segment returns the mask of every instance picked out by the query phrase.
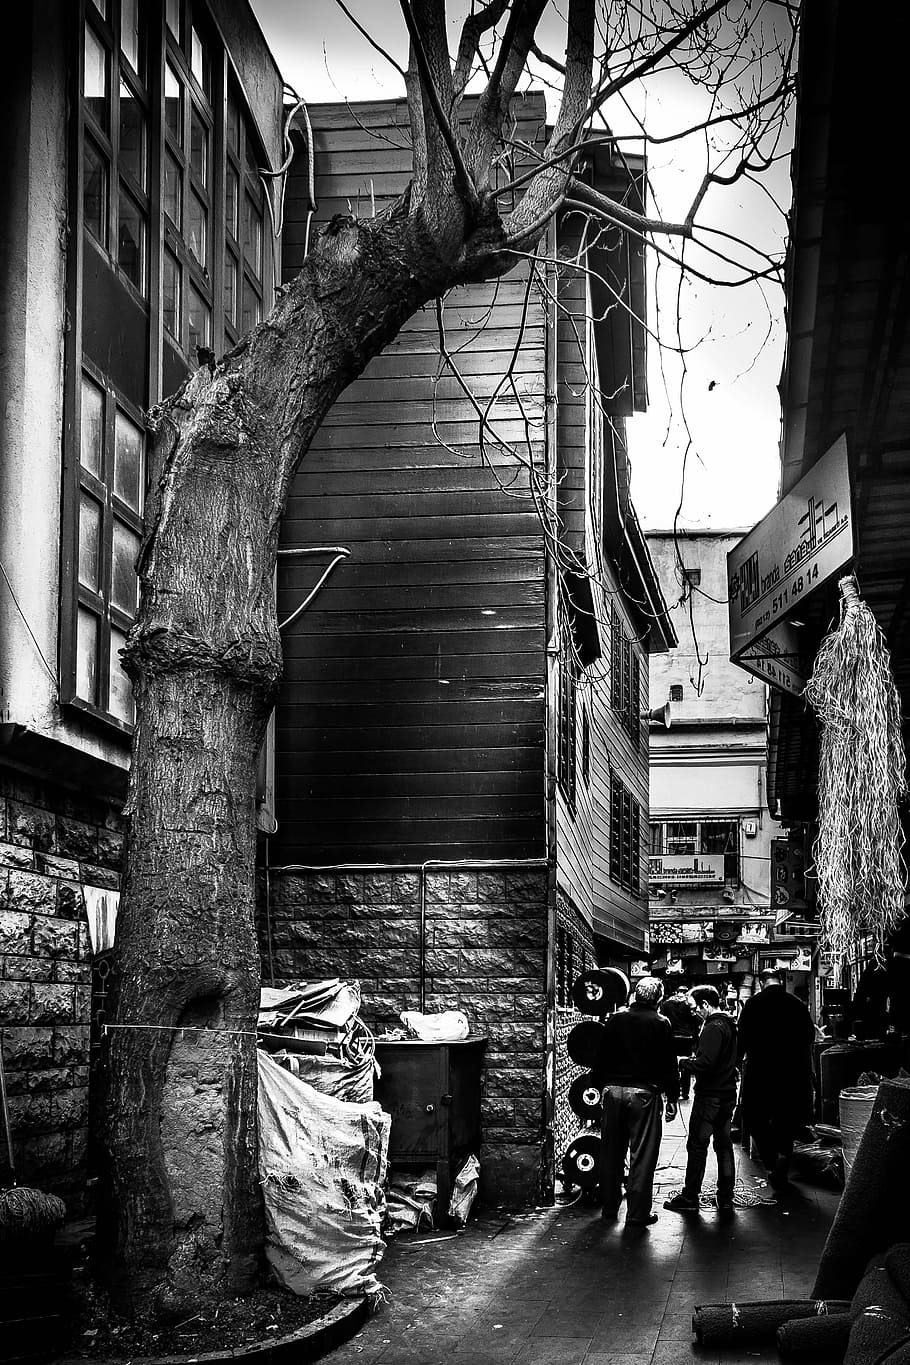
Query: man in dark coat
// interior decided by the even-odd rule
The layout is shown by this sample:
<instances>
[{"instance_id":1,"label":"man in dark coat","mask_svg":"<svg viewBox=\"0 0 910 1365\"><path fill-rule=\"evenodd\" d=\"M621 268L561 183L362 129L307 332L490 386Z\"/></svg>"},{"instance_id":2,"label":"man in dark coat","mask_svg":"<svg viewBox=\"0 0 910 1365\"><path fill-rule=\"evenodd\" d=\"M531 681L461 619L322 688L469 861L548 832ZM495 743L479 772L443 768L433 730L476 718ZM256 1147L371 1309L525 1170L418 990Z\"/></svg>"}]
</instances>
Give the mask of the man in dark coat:
<instances>
[{"instance_id":1,"label":"man in dark coat","mask_svg":"<svg viewBox=\"0 0 910 1365\"><path fill-rule=\"evenodd\" d=\"M660 1012L670 1023L678 1059L691 1059L698 1030L698 1025L686 987L680 983L669 997L664 1000L660 1006ZM691 1077L680 1061L680 1098L687 1100L689 1096Z\"/></svg>"},{"instance_id":2,"label":"man in dark coat","mask_svg":"<svg viewBox=\"0 0 910 1365\"><path fill-rule=\"evenodd\" d=\"M709 985L695 987L689 995L701 1027L695 1056L680 1062L681 1069L690 1071L695 1076L695 1094L689 1121L686 1170L683 1190L664 1202L664 1207L676 1212L697 1211L709 1145L712 1139L717 1160L717 1206L720 1213L732 1213L735 1178L735 1164L731 1131L731 1123L737 1094L737 1029L735 1021L722 1006L718 991Z\"/></svg>"},{"instance_id":3,"label":"man in dark coat","mask_svg":"<svg viewBox=\"0 0 910 1365\"><path fill-rule=\"evenodd\" d=\"M762 973L762 991L744 1002L738 1025L737 1060L742 1070L741 1100L744 1125L754 1141L774 1189L786 1189L795 1136L811 1120L812 1098L812 1058L815 1029L807 1006L786 990L780 972L768 970Z\"/></svg>"},{"instance_id":4,"label":"man in dark coat","mask_svg":"<svg viewBox=\"0 0 910 1365\"><path fill-rule=\"evenodd\" d=\"M658 1220L652 1211L653 1183L662 1134L661 1093L666 1097L666 1117L669 1122L676 1116L679 1092L678 1064L670 1023L657 1011L664 991L658 978L645 978L638 985L629 1009L612 1014L605 1020L600 1053L592 1071L602 1091L603 1108L600 1183L603 1220L614 1221L621 1201L625 1156L629 1154L629 1170L626 1185L626 1225L649 1226Z\"/></svg>"}]
</instances>

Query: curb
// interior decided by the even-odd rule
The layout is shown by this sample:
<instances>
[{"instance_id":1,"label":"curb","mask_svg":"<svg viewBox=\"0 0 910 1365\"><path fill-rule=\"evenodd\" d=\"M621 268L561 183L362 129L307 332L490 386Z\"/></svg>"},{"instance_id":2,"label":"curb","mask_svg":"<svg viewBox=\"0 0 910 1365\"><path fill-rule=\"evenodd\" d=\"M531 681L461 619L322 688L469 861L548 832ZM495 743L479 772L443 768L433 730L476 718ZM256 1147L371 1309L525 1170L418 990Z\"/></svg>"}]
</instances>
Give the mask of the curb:
<instances>
[{"instance_id":1,"label":"curb","mask_svg":"<svg viewBox=\"0 0 910 1365\"><path fill-rule=\"evenodd\" d=\"M266 1339L246 1346L217 1352L161 1356L129 1356L130 1365L206 1365L237 1360L272 1365L308 1365L345 1342L357 1332L369 1316L369 1305L365 1295L348 1303L336 1305L320 1318L282 1337ZM127 1358L69 1356L57 1358L55 1365L127 1365Z\"/></svg>"}]
</instances>

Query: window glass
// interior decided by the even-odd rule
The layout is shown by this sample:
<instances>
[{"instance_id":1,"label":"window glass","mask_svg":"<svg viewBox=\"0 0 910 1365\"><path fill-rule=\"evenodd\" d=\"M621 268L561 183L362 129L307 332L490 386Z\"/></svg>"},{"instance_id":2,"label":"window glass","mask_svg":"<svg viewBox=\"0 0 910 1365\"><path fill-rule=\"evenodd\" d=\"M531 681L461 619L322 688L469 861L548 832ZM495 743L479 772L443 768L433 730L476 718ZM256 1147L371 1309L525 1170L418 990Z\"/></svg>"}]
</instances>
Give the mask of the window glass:
<instances>
[{"instance_id":1,"label":"window glass","mask_svg":"<svg viewBox=\"0 0 910 1365\"><path fill-rule=\"evenodd\" d=\"M249 280L243 279L243 289L241 319L241 329L244 334L250 331L260 321L261 302Z\"/></svg>"},{"instance_id":2,"label":"window glass","mask_svg":"<svg viewBox=\"0 0 910 1365\"><path fill-rule=\"evenodd\" d=\"M259 181L259 157L253 137L247 130L245 140L245 171L258 186Z\"/></svg>"},{"instance_id":3,"label":"window glass","mask_svg":"<svg viewBox=\"0 0 910 1365\"><path fill-rule=\"evenodd\" d=\"M225 218L227 230L239 241L239 223L238 219L239 207L239 178L235 169L229 163L226 168L225 185Z\"/></svg>"},{"instance_id":4,"label":"window glass","mask_svg":"<svg viewBox=\"0 0 910 1365\"><path fill-rule=\"evenodd\" d=\"M181 284L180 266L174 254L165 248L162 263L162 317L164 326L175 339L179 340L180 332Z\"/></svg>"},{"instance_id":5,"label":"window glass","mask_svg":"<svg viewBox=\"0 0 910 1365\"><path fill-rule=\"evenodd\" d=\"M123 670L118 652L126 645L126 634L112 627L110 641L109 704L110 713L128 725L133 723L135 714L130 681Z\"/></svg>"},{"instance_id":6,"label":"window glass","mask_svg":"<svg viewBox=\"0 0 910 1365\"><path fill-rule=\"evenodd\" d=\"M135 614L137 603L138 582L135 566L141 540L137 533L116 519L113 526L112 558L111 599L113 604L131 615Z\"/></svg>"},{"instance_id":7,"label":"window glass","mask_svg":"<svg viewBox=\"0 0 910 1365\"><path fill-rule=\"evenodd\" d=\"M140 0L121 0L120 8L121 20L121 50L137 74L142 75L144 71L141 14Z\"/></svg>"},{"instance_id":8,"label":"window glass","mask_svg":"<svg viewBox=\"0 0 910 1365\"><path fill-rule=\"evenodd\" d=\"M143 473L144 435L140 428L118 408L115 415L114 493L137 514L141 514L143 503Z\"/></svg>"},{"instance_id":9,"label":"window glass","mask_svg":"<svg viewBox=\"0 0 910 1365\"><path fill-rule=\"evenodd\" d=\"M80 499L78 571L79 582L89 589L98 591L101 575L101 543L102 509L96 500L83 493Z\"/></svg>"},{"instance_id":10,"label":"window glass","mask_svg":"<svg viewBox=\"0 0 910 1365\"><path fill-rule=\"evenodd\" d=\"M84 62L83 93L86 107L102 128L108 129L108 57L105 49L90 27L86 25L84 41Z\"/></svg>"},{"instance_id":11,"label":"window glass","mask_svg":"<svg viewBox=\"0 0 910 1365\"><path fill-rule=\"evenodd\" d=\"M245 198L245 233L244 252L246 260L258 278L262 276L262 216L248 194Z\"/></svg>"},{"instance_id":12,"label":"window glass","mask_svg":"<svg viewBox=\"0 0 910 1365\"><path fill-rule=\"evenodd\" d=\"M207 184L208 166L208 129L194 105L191 110L191 126L190 159L191 172L203 187Z\"/></svg>"},{"instance_id":13,"label":"window glass","mask_svg":"<svg viewBox=\"0 0 910 1365\"><path fill-rule=\"evenodd\" d=\"M232 326L236 326L237 320L237 290L238 268L236 260L230 253L226 253L224 267L224 285L223 308L226 321Z\"/></svg>"},{"instance_id":14,"label":"window glass","mask_svg":"<svg viewBox=\"0 0 910 1365\"><path fill-rule=\"evenodd\" d=\"M104 158L91 140L87 137L84 144L83 169L83 219L85 226L102 245L106 247L107 203L107 167Z\"/></svg>"},{"instance_id":15,"label":"window glass","mask_svg":"<svg viewBox=\"0 0 910 1365\"><path fill-rule=\"evenodd\" d=\"M119 165L122 170L126 170L143 189L147 188L145 119L141 104L127 85L121 80L120 87L119 114Z\"/></svg>"},{"instance_id":16,"label":"window glass","mask_svg":"<svg viewBox=\"0 0 910 1365\"><path fill-rule=\"evenodd\" d=\"M190 252L199 264L205 269L207 265L207 209L195 192L191 192L189 197L187 235L187 242Z\"/></svg>"},{"instance_id":17,"label":"window glass","mask_svg":"<svg viewBox=\"0 0 910 1365\"><path fill-rule=\"evenodd\" d=\"M98 616L79 605L77 617L76 675L76 693L82 700L98 705L98 680L99 622Z\"/></svg>"},{"instance_id":18,"label":"window glass","mask_svg":"<svg viewBox=\"0 0 910 1365\"><path fill-rule=\"evenodd\" d=\"M94 6L101 16L105 18L107 17L107 5L106 0L93 0Z\"/></svg>"},{"instance_id":19,"label":"window glass","mask_svg":"<svg viewBox=\"0 0 910 1365\"><path fill-rule=\"evenodd\" d=\"M228 97L226 120L226 134L228 147L239 156L240 146L240 118L239 107L232 91Z\"/></svg>"},{"instance_id":20,"label":"window glass","mask_svg":"<svg viewBox=\"0 0 910 1365\"><path fill-rule=\"evenodd\" d=\"M668 822L666 829L666 853L670 855L680 855L695 854L698 850L698 825L694 822Z\"/></svg>"},{"instance_id":21,"label":"window glass","mask_svg":"<svg viewBox=\"0 0 910 1365\"><path fill-rule=\"evenodd\" d=\"M182 166L169 150L164 152L164 164L163 204L165 211L178 231L182 231Z\"/></svg>"},{"instance_id":22,"label":"window glass","mask_svg":"<svg viewBox=\"0 0 910 1365\"><path fill-rule=\"evenodd\" d=\"M191 354L197 345L208 346L211 334L211 314L208 304L196 289L191 285L189 291L188 313L189 331L189 345Z\"/></svg>"},{"instance_id":23,"label":"window glass","mask_svg":"<svg viewBox=\"0 0 910 1365\"><path fill-rule=\"evenodd\" d=\"M130 195L122 187L120 193L118 240L118 262L125 275L140 292L145 292L145 248L146 232L144 215Z\"/></svg>"},{"instance_id":24,"label":"window glass","mask_svg":"<svg viewBox=\"0 0 910 1365\"><path fill-rule=\"evenodd\" d=\"M179 43L180 37L180 0L166 0L165 9L165 15L167 26Z\"/></svg>"},{"instance_id":25,"label":"window glass","mask_svg":"<svg viewBox=\"0 0 910 1365\"><path fill-rule=\"evenodd\" d=\"M191 31L191 71L206 94L210 94L210 65L208 52L201 36L194 25Z\"/></svg>"},{"instance_id":26,"label":"window glass","mask_svg":"<svg viewBox=\"0 0 910 1365\"><path fill-rule=\"evenodd\" d=\"M83 467L98 478L102 478L104 426L104 395L99 386L83 374L81 388L81 423L80 460Z\"/></svg>"},{"instance_id":27,"label":"window glass","mask_svg":"<svg viewBox=\"0 0 910 1365\"><path fill-rule=\"evenodd\" d=\"M183 143L183 91L179 78L168 61L165 66L164 92L165 96L165 123L167 131L177 144L182 147Z\"/></svg>"}]
</instances>

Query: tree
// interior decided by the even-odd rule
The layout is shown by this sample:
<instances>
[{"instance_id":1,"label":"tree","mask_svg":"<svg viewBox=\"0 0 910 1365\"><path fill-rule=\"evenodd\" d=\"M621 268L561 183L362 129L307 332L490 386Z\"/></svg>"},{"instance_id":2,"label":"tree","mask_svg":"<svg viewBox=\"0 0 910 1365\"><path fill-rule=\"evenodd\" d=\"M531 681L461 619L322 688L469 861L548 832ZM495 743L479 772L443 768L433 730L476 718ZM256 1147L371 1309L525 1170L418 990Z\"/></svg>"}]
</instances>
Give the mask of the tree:
<instances>
[{"instance_id":1,"label":"tree","mask_svg":"<svg viewBox=\"0 0 910 1365\"><path fill-rule=\"evenodd\" d=\"M665 255L672 240L729 262L731 246L700 231L699 218L710 190L756 174L774 160L790 92L795 16L790 4L651 0L644 8L601 0L568 0L564 61L556 61L536 43L547 0L493 0L471 7L453 60L449 53L445 0L399 0L411 43L405 81L411 120L413 179L398 203L373 219L335 218L318 232L302 270L264 321L212 370L203 365L174 397L152 412L152 487L140 560L141 606L124 653L137 713L128 807L129 835L116 950L118 976L107 1069L102 1239L117 1300L137 1310L189 1294L236 1292L249 1285L256 1262L260 1218L255 1149L255 1027L260 979L254 925L255 763L282 670L273 588L280 520L294 472L334 400L415 311L461 284L497 278L536 252L552 216L567 209L643 236ZM606 122L607 112L636 86L668 68L684 73L709 96L700 130L710 159L686 219L671 223L632 212L594 190L579 168L595 145L624 146ZM505 213L499 163L510 142L509 103L530 69L559 88L558 112L544 152L507 187L522 191L516 207ZM201 1152L183 1142L191 1075L193 1108L219 1111L223 1140ZM742 280L772 275L779 265L739 253L735 271ZM480 90L469 112L461 100L476 83ZM637 129L630 145L647 147L647 130Z\"/></svg>"}]
</instances>

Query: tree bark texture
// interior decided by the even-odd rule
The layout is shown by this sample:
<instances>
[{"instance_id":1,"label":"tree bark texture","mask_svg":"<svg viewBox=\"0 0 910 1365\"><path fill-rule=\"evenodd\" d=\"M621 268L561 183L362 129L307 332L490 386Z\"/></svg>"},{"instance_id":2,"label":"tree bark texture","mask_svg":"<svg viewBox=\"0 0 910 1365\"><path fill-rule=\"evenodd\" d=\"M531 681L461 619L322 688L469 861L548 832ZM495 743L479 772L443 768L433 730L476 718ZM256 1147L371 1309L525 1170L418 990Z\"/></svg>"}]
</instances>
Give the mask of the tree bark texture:
<instances>
[{"instance_id":1,"label":"tree bark texture","mask_svg":"<svg viewBox=\"0 0 910 1365\"><path fill-rule=\"evenodd\" d=\"M378 221L333 220L322 232L304 269L270 314L214 371L200 368L179 394L150 416L156 431L145 539L140 556L141 606L124 655L136 698L137 718L128 806L129 840L118 927L105 1105L105 1187L102 1192L101 1231L111 1288L123 1308L181 1311L199 1294L237 1293L249 1288L256 1268L260 1218L256 1165L256 1023L260 965L254 931L255 779L257 756L279 681L281 660L273 586L280 518L296 467L334 399L419 307L460 279L465 257L442 259L414 214Z\"/></svg>"}]
</instances>

